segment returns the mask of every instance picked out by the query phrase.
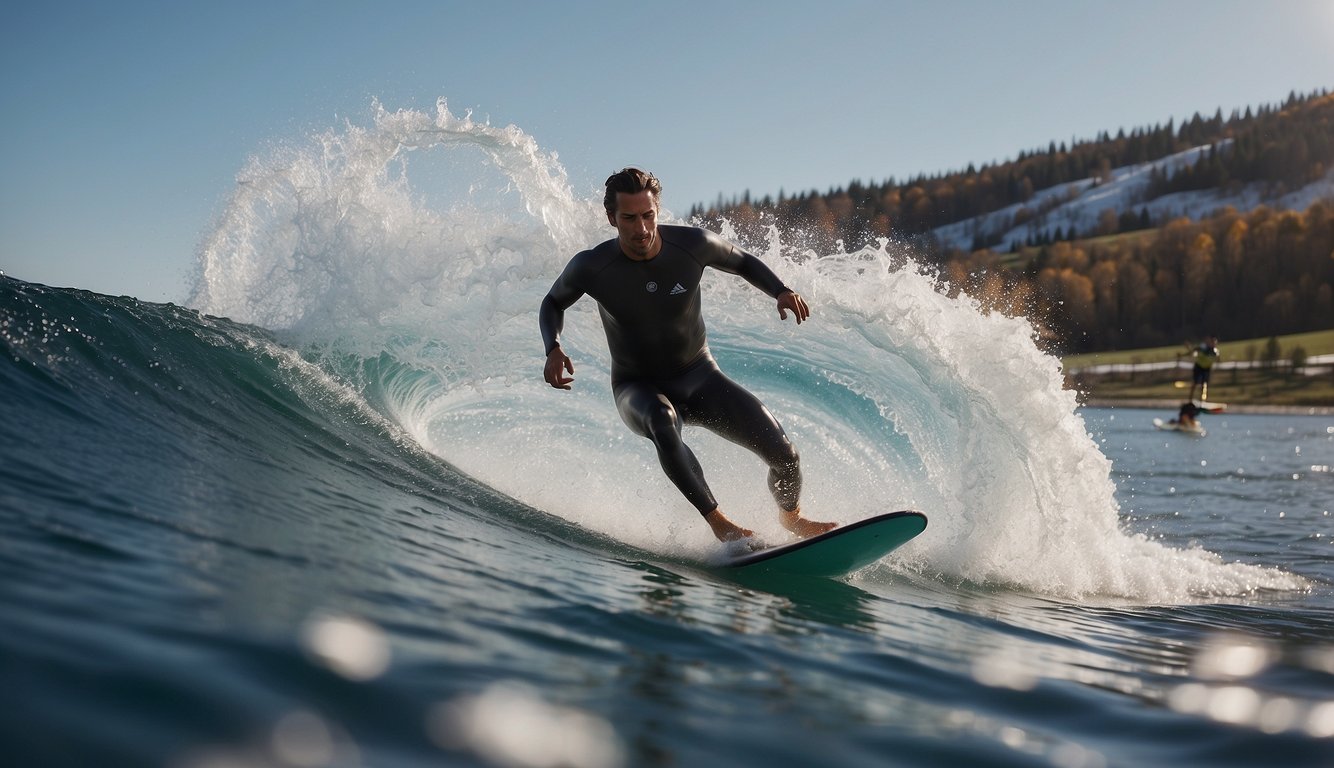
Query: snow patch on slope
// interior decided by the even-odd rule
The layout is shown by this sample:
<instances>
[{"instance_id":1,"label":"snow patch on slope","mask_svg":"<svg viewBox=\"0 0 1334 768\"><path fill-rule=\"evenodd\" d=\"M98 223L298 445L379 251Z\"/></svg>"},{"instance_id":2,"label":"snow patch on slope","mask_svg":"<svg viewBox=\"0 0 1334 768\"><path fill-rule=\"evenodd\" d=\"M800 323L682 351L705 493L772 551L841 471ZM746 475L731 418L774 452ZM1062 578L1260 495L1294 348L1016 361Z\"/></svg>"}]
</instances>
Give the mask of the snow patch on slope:
<instances>
[{"instance_id":1,"label":"snow patch on slope","mask_svg":"<svg viewBox=\"0 0 1334 768\"><path fill-rule=\"evenodd\" d=\"M1042 190L1025 203L1017 204L970 219L934 229L932 233L942 247L970 251L978 235L988 238L1000 233L1000 242L991 248L998 252L1009 251L1014 244L1021 246L1031 237L1053 236L1057 229L1066 234L1072 226L1081 237L1095 231L1100 216L1109 208L1119 214L1129 211L1137 215L1144 208L1155 222L1184 217L1199 221L1228 206L1244 212L1265 204L1283 210L1304 210L1318 200L1334 200L1334 169L1314 183L1278 198L1272 198L1264 183L1252 183L1235 190L1210 190L1176 193L1145 201L1153 168L1171 174L1196 163L1207 155L1210 147L1206 144L1151 162L1112 170L1110 179L1100 184L1093 179L1086 179ZM1015 225L1015 217L1027 208L1027 220ZM1217 144L1218 151L1224 151L1231 140Z\"/></svg>"}]
</instances>

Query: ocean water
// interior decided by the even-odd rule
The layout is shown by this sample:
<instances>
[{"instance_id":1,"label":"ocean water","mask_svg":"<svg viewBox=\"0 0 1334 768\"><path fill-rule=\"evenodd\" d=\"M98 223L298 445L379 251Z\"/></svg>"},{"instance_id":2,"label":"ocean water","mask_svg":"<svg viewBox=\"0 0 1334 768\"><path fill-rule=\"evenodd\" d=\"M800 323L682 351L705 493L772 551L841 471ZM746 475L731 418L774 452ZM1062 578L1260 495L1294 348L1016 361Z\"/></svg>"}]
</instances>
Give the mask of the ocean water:
<instances>
[{"instance_id":1,"label":"ocean water","mask_svg":"<svg viewBox=\"0 0 1334 768\"><path fill-rule=\"evenodd\" d=\"M255 156L201 247L195 292L181 307L0 278L0 759L18 766L667 766L1330 766L1334 755L1334 416L1306 414L1206 416L1206 438L1154 431L1151 410L1081 409L1027 325L943 296L899 245L817 255L771 240L747 244L812 302L811 323L779 323L770 301L726 274L707 277L705 309L715 356L774 410L802 452L809 515L846 522L895 508L925 511L928 530L885 561L844 579L746 579L726 570L705 525L662 476L648 443L627 433L611 406L605 344L591 300L568 313L566 344L578 369L571 393L544 386L535 307L573 252L609 236L596 190L572 190L557 158L517 128L478 124L440 104L435 112L390 112ZM755 459L703 432L689 433L726 511L770 540L783 538Z\"/></svg>"}]
</instances>

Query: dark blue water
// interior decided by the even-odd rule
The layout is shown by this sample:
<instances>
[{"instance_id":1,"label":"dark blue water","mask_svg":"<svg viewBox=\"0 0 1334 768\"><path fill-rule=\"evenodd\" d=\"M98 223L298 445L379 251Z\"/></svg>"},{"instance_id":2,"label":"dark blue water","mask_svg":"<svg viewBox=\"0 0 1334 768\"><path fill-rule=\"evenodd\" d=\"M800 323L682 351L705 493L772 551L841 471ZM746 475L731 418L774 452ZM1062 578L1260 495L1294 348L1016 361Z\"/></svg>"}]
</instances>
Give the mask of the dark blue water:
<instances>
[{"instance_id":1,"label":"dark blue water","mask_svg":"<svg viewBox=\"0 0 1334 768\"><path fill-rule=\"evenodd\" d=\"M931 518L926 532L886 560L847 579L743 579L717 566L721 553L694 511L664 479L648 444L625 431L609 400L605 343L590 301L568 313L566 345L577 366L573 392L542 386L536 304L572 252L611 235L594 196L572 193L557 162L520 131L473 124L440 111L402 112L253 161L202 248L191 309L0 279L0 763L25 766L669 766L1329 766L1334 761L1334 418L1327 415L1207 415L1204 439L1153 430L1154 411L1080 409L1027 324L942 295L897 246L819 256L764 242L747 244L808 298L815 314L799 328L779 322L768 299L728 276L710 276L704 305L713 348L726 371L764 398L802 452L808 513L847 523L878 512L915 507ZM769 539L783 536L754 458L703 433L688 433L728 514ZM413 153L441 154L454 178L411 177ZM471 190L448 206L421 188Z\"/></svg>"},{"instance_id":2,"label":"dark blue water","mask_svg":"<svg viewBox=\"0 0 1334 768\"><path fill-rule=\"evenodd\" d=\"M873 568L846 581L738 582L700 557L643 549L535 509L478 482L419 446L359 392L257 329L180 308L1 281L0 495L3 745L14 765L814 765L1328 765L1334 743L1334 657L1330 567L1334 424L1327 416L1212 416L1204 440L1152 431L1148 411L1087 411L1088 430L1110 458L1125 529L1175 550L1200 551L1197 569L1255 565L1253 588L1164 602L1111 594L1074 597L961 579L924 565Z\"/></svg>"}]
</instances>

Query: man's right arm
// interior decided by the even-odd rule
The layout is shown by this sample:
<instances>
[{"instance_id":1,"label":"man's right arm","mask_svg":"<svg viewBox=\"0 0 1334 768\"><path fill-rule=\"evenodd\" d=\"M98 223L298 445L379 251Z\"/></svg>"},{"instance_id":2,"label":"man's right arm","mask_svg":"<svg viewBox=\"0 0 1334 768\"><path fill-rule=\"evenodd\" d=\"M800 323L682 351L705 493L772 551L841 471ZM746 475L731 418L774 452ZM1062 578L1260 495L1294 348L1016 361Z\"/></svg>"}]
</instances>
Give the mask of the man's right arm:
<instances>
[{"instance_id":1,"label":"man's right arm","mask_svg":"<svg viewBox=\"0 0 1334 768\"><path fill-rule=\"evenodd\" d=\"M567 305L562 305L550 291L541 302L539 313L539 325L545 350L548 355L560 345L560 335L563 329L564 311Z\"/></svg>"},{"instance_id":2,"label":"man's right arm","mask_svg":"<svg viewBox=\"0 0 1334 768\"><path fill-rule=\"evenodd\" d=\"M576 258L566 268L542 301L539 310L539 325L546 352L546 360L544 368L544 378L552 387L569 390L573 379L574 368L571 360L561 349L560 342L565 310L579 299L585 293L578 288L574 277Z\"/></svg>"}]
</instances>

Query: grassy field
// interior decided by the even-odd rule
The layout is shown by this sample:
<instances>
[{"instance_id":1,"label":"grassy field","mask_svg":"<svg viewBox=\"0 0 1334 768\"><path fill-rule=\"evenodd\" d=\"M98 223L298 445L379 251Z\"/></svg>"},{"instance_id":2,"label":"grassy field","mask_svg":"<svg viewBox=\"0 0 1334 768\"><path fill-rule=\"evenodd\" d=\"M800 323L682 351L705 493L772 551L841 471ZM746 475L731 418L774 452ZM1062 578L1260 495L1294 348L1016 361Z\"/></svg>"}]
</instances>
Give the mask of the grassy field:
<instances>
[{"instance_id":1,"label":"grassy field","mask_svg":"<svg viewBox=\"0 0 1334 768\"><path fill-rule=\"evenodd\" d=\"M1069 371L1094 365L1124 363L1146 363L1172 361L1179 355L1188 355L1191 348L1184 344L1173 346L1066 356L1063 360L1065 370ZM1334 329L1323 331L1277 337L1282 353L1279 360L1290 360L1292 351L1300 346L1311 356L1334 354ZM1223 361L1259 360L1268 342L1266 337L1236 341L1223 341L1219 343L1219 350Z\"/></svg>"},{"instance_id":2,"label":"grassy field","mask_svg":"<svg viewBox=\"0 0 1334 768\"><path fill-rule=\"evenodd\" d=\"M1184 345L1070 356L1063 359L1063 368L1070 374L1068 384L1090 400L1148 400L1181 401L1188 391L1178 383L1190 384L1189 349ZM1308 357L1334 354L1334 330L1278 337L1279 352L1276 365L1270 368L1215 370L1210 386L1209 398L1235 405L1334 406L1334 373L1327 368L1319 376L1291 370L1293 351L1300 347ZM1262 360L1269 340L1262 338L1219 343L1222 361ZM1094 375L1078 373L1079 369L1097 365L1169 362L1179 359L1185 364L1181 368L1159 371L1141 371Z\"/></svg>"}]
</instances>

